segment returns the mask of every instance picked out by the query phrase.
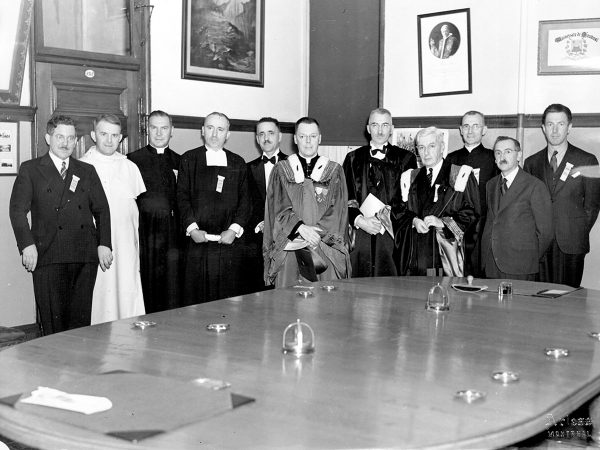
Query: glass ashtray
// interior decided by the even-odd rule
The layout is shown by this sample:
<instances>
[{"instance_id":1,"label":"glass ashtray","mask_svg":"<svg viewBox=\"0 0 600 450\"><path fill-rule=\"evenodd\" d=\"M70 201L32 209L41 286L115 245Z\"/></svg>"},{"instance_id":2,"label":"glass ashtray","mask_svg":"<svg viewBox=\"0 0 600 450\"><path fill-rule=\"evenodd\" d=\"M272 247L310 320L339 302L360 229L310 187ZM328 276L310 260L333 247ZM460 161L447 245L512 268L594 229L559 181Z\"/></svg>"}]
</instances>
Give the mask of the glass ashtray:
<instances>
[{"instance_id":1,"label":"glass ashtray","mask_svg":"<svg viewBox=\"0 0 600 450\"><path fill-rule=\"evenodd\" d=\"M225 332L229 330L230 328L230 324L224 323L214 323L207 325L206 328L209 331L219 333Z\"/></svg>"},{"instance_id":2,"label":"glass ashtray","mask_svg":"<svg viewBox=\"0 0 600 450\"><path fill-rule=\"evenodd\" d=\"M519 374L515 372L509 371L497 371L499 372L494 372L491 377L495 381L503 384L507 384L519 381Z\"/></svg>"},{"instance_id":3,"label":"glass ashtray","mask_svg":"<svg viewBox=\"0 0 600 450\"><path fill-rule=\"evenodd\" d=\"M321 289L329 292L333 291L337 288L333 285L324 285L320 287L322 288Z\"/></svg>"},{"instance_id":4,"label":"glass ashtray","mask_svg":"<svg viewBox=\"0 0 600 450\"><path fill-rule=\"evenodd\" d=\"M297 295L303 298L308 298L313 296L313 294L311 291L303 290L298 292Z\"/></svg>"},{"instance_id":5,"label":"glass ashtray","mask_svg":"<svg viewBox=\"0 0 600 450\"><path fill-rule=\"evenodd\" d=\"M467 390L460 390L455 393L455 399L462 400L469 404L477 401L482 400L487 396L485 392L469 389Z\"/></svg>"},{"instance_id":6,"label":"glass ashtray","mask_svg":"<svg viewBox=\"0 0 600 450\"><path fill-rule=\"evenodd\" d=\"M156 326L156 322L150 321L137 321L132 324L135 327L142 329L142 330L148 327L151 327Z\"/></svg>"},{"instance_id":7,"label":"glass ashtray","mask_svg":"<svg viewBox=\"0 0 600 450\"><path fill-rule=\"evenodd\" d=\"M545 348L544 352L546 356L551 357L557 359L570 356L569 355L569 350L564 348Z\"/></svg>"},{"instance_id":8,"label":"glass ashtray","mask_svg":"<svg viewBox=\"0 0 600 450\"><path fill-rule=\"evenodd\" d=\"M587 335L593 339L598 340L600 340L600 332L591 332Z\"/></svg>"}]
</instances>

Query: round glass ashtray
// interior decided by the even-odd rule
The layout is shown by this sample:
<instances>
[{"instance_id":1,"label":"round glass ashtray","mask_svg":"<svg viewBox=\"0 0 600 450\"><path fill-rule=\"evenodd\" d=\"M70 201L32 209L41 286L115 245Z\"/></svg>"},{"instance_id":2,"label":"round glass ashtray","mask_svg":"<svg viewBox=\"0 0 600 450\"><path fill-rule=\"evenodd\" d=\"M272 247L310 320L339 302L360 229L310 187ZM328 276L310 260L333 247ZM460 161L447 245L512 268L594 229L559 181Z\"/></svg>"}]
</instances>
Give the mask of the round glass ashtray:
<instances>
[{"instance_id":1,"label":"round glass ashtray","mask_svg":"<svg viewBox=\"0 0 600 450\"><path fill-rule=\"evenodd\" d=\"M321 286L321 288L322 290L330 292L336 290L336 287L333 285L325 285Z\"/></svg>"},{"instance_id":2,"label":"round glass ashtray","mask_svg":"<svg viewBox=\"0 0 600 450\"><path fill-rule=\"evenodd\" d=\"M134 327L142 329L142 330L148 327L151 327L156 326L156 322L150 321L137 321L132 324Z\"/></svg>"},{"instance_id":3,"label":"round glass ashtray","mask_svg":"<svg viewBox=\"0 0 600 450\"><path fill-rule=\"evenodd\" d=\"M469 389L467 390L460 390L455 393L455 399L461 400L469 404L478 401L483 400L486 396L485 392Z\"/></svg>"},{"instance_id":4,"label":"round glass ashtray","mask_svg":"<svg viewBox=\"0 0 600 450\"><path fill-rule=\"evenodd\" d=\"M493 373L491 377L495 381L504 384L508 384L513 383L519 381L519 374L515 372L509 371L499 371Z\"/></svg>"},{"instance_id":5,"label":"round glass ashtray","mask_svg":"<svg viewBox=\"0 0 600 450\"><path fill-rule=\"evenodd\" d=\"M224 323L213 323L206 326L207 330L212 332L221 333L228 331L230 328L230 324Z\"/></svg>"},{"instance_id":6,"label":"round glass ashtray","mask_svg":"<svg viewBox=\"0 0 600 450\"><path fill-rule=\"evenodd\" d=\"M551 357L557 359L570 356L569 355L569 350L564 348L545 348L544 352L546 356Z\"/></svg>"},{"instance_id":7,"label":"round glass ashtray","mask_svg":"<svg viewBox=\"0 0 600 450\"><path fill-rule=\"evenodd\" d=\"M303 298L308 298L313 296L313 293L310 291L304 290L297 292L297 295Z\"/></svg>"},{"instance_id":8,"label":"round glass ashtray","mask_svg":"<svg viewBox=\"0 0 600 450\"><path fill-rule=\"evenodd\" d=\"M593 339L598 340L600 341L600 332L591 332L587 335Z\"/></svg>"}]
</instances>

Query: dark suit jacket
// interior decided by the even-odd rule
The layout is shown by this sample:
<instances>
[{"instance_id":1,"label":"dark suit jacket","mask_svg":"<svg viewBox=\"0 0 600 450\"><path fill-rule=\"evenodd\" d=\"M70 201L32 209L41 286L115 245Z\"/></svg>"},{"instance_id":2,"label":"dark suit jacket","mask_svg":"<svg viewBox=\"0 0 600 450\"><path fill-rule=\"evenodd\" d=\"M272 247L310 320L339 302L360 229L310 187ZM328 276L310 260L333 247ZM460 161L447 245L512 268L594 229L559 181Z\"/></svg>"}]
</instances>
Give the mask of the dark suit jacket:
<instances>
[{"instance_id":1,"label":"dark suit jacket","mask_svg":"<svg viewBox=\"0 0 600 450\"><path fill-rule=\"evenodd\" d=\"M492 256L501 271L510 274L529 274L538 273L540 260L550 244L553 236L552 211L550 196L546 188L542 182L520 168L510 187L502 197L500 193L501 175L492 178L487 184L487 193L488 213L482 237L482 260L484 264L488 257Z\"/></svg>"},{"instance_id":2,"label":"dark suit jacket","mask_svg":"<svg viewBox=\"0 0 600 450\"><path fill-rule=\"evenodd\" d=\"M30 245L35 244L38 251L38 266L55 263L98 262L97 246L102 245L111 248L111 234L109 206L100 180L94 167L70 157L68 171L64 182L49 156L49 153L22 164L11 194L9 213L20 253ZM31 228L26 216L31 211Z\"/></svg>"},{"instance_id":3,"label":"dark suit jacket","mask_svg":"<svg viewBox=\"0 0 600 450\"><path fill-rule=\"evenodd\" d=\"M261 156L247 163L248 173L248 181L253 210L250 222L252 229L247 231L254 234L254 227L264 219L266 192L267 180L265 179L264 164ZM287 155L280 150L278 154L278 162L287 159ZM260 234L260 239L262 242L262 234Z\"/></svg>"},{"instance_id":4,"label":"dark suit jacket","mask_svg":"<svg viewBox=\"0 0 600 450\"><path fill-rule=\"evenodd\" d=\"M559 179L564 170L566 163L571 163L574 167L586 165L598 165L598 161L595 156L570 144L553 180L553 174L548 160L546 148L527 158L524 165L524 170L530 173L545 183L550 194L552 201L554 236L561 251L568 254L584 254L589 252L589 233L597 218L600 206L600 180L580 176L573 178L575 171L572 169L567 179L563 182Z\"/></svg>"}]
</instances>

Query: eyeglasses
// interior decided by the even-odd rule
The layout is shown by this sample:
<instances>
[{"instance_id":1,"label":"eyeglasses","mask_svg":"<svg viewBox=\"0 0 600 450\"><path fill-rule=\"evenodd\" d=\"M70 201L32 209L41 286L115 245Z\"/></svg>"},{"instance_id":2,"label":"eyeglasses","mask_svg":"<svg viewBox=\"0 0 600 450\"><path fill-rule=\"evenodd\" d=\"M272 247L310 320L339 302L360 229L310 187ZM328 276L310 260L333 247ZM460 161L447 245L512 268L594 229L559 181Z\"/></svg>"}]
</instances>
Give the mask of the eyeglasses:
<instances>
[{"instance_id":1,"label":"eyeglasses","mask_svg":"<svg viewBox=\"0 0 600 450\"><path fill-rule=\"evenodd\" d=\"M55 134L54 137L60 144L64 143L65 141L70 144L76 142L77 138L78 137L73 135L65 136L61 134Z\"/></svg>"},{"instance_id":2,"label":"eyeglasses","mask_svg":"<svg viewBox=\"0 0 600 450\"><path fill-rule=\"evenodd\" d=\"M465 132L467 132L470 130L476 132L477 132L482 128L479 124L467 125L469 124L465 124L461 126L461 130Z\"/></svg>"},{"instance_id":3,"label":"eyeglasses","mask_svg":"<svg viewBox=\"0 0 600 450\"><path fill-rule=\"evenodd\" d=\"M303 134L299 134L298 136L297 134L297 138L302 141L308 141L317 140L319 136L319 134L313 134L307 135Z\"/></svg>"},{"instance_id":4,"label":"eyeglasses","mask_svg":"<svg viewBox=\"0 0 600 450\"><path fill-rule=\"evenodd\" d=\"M389 130L391 124L387 123L380 124L376 123L371 123L369 127L374 128L378 130Z\"/></svg>"}]
</instances>

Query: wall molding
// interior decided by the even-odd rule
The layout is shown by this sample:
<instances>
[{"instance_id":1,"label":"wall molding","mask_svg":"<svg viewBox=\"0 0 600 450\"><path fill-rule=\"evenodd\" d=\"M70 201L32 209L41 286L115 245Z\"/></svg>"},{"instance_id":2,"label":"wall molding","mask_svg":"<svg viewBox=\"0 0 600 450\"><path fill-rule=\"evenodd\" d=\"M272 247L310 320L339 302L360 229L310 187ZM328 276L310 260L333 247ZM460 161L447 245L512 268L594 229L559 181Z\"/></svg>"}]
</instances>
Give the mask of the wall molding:
<instances>
[{"instance_id":1,"label":"wall molding","mask_svg":"<svg viewBox=\"0 0 600 450\"><path fill-rule=\"evenodd\" d=\"M205 117L195 116L171 115L172 123L175 128L182 129L187 129L200 130L204 121ZM233 119L230 118L230 131L241 132L254 132L257 120ZM293 133L295 124L291 122L280 122L281 131L284 133Z\"/></svg>"},{"instance_id":2,"label":"wall molding","mask_svg":"<svg viewBox=\"0 0 600 450\"><path fill-rule=\"evenodd\" d=\"M421 128L433 125L440 128L458 128L462 120L462 116L423 116L393 117L393 123L396 128ZM488 128L518 128L519 122L519 117L521 116L524 128L536 128L541 126L541 120L542 114L512 114L510 115L486 115L486 124ZM573 126L577 128L596 127L600 127L600 113L581 113L579 114L573 114Z\"/></svg>"},{"instance_id":3,"label":"wall molding","mask_svg":"<svg viewBox=\"0 0 600 450\"><path fill-rule=\"evenodd\" d=\"M13 121L34 122L36 110L38 108L26 106L18 106L0 105L0 121Z\"/></svg>"}]
</instances>

